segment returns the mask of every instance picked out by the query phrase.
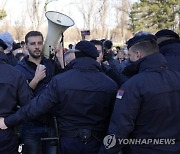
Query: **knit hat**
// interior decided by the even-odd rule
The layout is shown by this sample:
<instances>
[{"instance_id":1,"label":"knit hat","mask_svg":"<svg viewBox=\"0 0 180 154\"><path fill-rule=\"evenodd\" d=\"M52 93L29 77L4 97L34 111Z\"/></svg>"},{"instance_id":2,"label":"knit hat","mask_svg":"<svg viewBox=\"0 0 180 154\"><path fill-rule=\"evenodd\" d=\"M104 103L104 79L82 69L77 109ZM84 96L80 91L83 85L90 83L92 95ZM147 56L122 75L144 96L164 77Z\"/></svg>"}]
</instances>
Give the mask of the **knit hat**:
<instances>
[{"instance_id":1,"label":"knit hat","mask_svg":"<svg viewBox=\"0 0 180 154\"><path fill-rule=\"evenodd\" d=\"M12 48L14 40L12 36L9 32L5 32L0 34L0 39L4 41L4 42L7 46L7 50L10 51L12 50Z\"/></svg>"}]
</instances>

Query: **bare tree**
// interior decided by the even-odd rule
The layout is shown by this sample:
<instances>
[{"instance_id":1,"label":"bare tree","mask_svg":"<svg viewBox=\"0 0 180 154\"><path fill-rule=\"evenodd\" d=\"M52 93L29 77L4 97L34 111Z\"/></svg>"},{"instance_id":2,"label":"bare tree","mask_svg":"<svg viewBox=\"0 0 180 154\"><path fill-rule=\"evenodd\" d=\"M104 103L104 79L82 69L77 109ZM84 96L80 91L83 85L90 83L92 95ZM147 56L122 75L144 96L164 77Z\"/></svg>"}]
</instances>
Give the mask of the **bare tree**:
<instances>
[{"instance_id":1,"label":"bare tree","mask_svg":"<svg viewBox=\"0 0 180 154\"><path fill-rule=\"evenodd\" d=\"M30 18L30 20L32 24L32 29L35 30L39 30L41 25L43 24L44 20L44 16L47 9L47 6L50 2L55 1L57 0L26 0L27 4L27 11Z\"/></svg>"},{"instance_id":2,"label":"bare tree","mask_svg":"<svg viewBox=\"0 0 180 154\"><path fill-rule=\"evenodd\" d=\"M26 32L26 28L27 30L26 25L26 17L25 13L22 13L21 18L19 20L15 21L15 25L13 27L13 35L15 40L20 41L24 40L24 36Z\"/></svg>"},{"instance_id":3,"label":"bare tree","mask_svg":"<svg viewBox=\"0 0 180 154\"><path fill-rule=\"evenodd\" d=\"M108 0L102 0L99 12L100 16L100 24L101 34L101 38L107 38L107 24L106 23L108 19L108 8L109 4Z\"/></svg>"},{"instance_id":4,"label":"bare tree","mask_svg":"<svg viewBox=\"0 0 180 154\"><path fill-rule=\"evenodd\" d=\"M91 29L92 25L93 15L95 9L97 8L95 7L97 2L96 0L89 0L83 1L85 0L80 0L80 5L78 7L79 12L81 13L83 18L84 24L84 29Z\"/></svg>"},{"instance_id":5,"label":"bare tree","mask_svg":"<svg viewBox=\"0 0 180 154\"><path fill-rule=\"evenodd\" d=\"M126 40L126 35L128 27L128 22L129 18L128 15L129 17L130 7L131 5L129 0L121 0L121 3L119 0L119 2L116 6L115 4L116 14L116 18L117 24L116 28L115 28L117 32L116 34L118 34L118 38L120 35L121 39L122 40Z\"/></svg>"},{"instance_id":6,"label":"bare tree","mask_svg":"<svg viewBox=\"0 0 180 154\"><path fill-rule=\"evenodd\" d=\"M107 32L106 31L106 25L107 11L108 3L107 5L108 0L89 0L83 1L85 0L80 0L80 4L78 9L82 16L84 23L84 29L89 30L91 30L91 38L103 38L105 37Z\"/></svg>"}]
</instances>

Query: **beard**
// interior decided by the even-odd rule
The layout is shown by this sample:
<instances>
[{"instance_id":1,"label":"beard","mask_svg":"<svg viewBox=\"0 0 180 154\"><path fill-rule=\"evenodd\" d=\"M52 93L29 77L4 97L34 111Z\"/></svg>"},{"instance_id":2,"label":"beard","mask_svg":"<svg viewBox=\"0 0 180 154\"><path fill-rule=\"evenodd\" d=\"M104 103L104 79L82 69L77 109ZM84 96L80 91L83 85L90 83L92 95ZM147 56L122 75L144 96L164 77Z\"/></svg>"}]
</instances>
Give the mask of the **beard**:
<instances>
[{"instance_id":1,"label":"beard","mask_svg":"<svg viewBox=\"0 0 180 154\"><path fill-rule=\"evenodd\" d=\"M42 57L43 53L42 55L42 51L38 50L34 50L36 51L29 51L29 55L35 59L37 59L41 57Z\"/></svg>"}]
</instances>

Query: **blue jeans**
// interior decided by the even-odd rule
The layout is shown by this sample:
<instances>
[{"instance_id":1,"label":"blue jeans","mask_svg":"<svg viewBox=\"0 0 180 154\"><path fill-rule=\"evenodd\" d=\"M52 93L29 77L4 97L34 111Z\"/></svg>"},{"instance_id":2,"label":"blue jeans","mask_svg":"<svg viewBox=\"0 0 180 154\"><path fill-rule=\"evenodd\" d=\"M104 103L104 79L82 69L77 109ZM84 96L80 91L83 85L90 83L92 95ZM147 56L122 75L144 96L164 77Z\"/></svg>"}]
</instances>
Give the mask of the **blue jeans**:
<instances>
[{"instance_id":1,"label":"blue jeans","mask_svg":"<svg viewBox=\"0 0 180 154\"><path fill-rule=\"evenodd\" d=\"M23 149L23 154L39 154L41 150L41 153L44 154L56 154L56 145L55 141L51 140L45 141L41 141L41 138L54 137L55 137L55 129L46 125L47 124L42 124L34 122L30 122L22 126L21 131L21 138L24 144Z\"/></svg>"}]
</instances>

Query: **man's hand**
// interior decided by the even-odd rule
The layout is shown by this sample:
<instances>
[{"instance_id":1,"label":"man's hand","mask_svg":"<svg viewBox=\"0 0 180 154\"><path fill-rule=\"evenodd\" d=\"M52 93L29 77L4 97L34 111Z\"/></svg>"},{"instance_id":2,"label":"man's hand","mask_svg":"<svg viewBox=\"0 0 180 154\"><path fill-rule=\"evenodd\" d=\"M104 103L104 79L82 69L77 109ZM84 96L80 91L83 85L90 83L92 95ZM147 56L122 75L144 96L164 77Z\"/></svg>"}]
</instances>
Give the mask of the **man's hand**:
<instances>
[{"instance_id":1,"label":"man's hand","mask_svg":"<svg viewBox=\"0 0 180 154\"><path fill-rule=\"evenodd\" d=\"M46 67L43 65L39 64L36 69L36 70L35 74L34 79L37 83L46 77Z\"/></svg>"},{"instance_id":2,"label":"man's hand","mask_svg":"<svg viewBox=\"0 0 180 154\"><path fill-rule=\"evenodd\" d=\"M29 86L33 89L35 89L37 85L40 81L46 77L46 67L43 65L39 64L36 69L34 78L33 78L29 84Z\"/></svg>"},{"instance_id":3,"label":"man's hand","mask_svg":"<svg viewBox=\"0 0 180 154\"><path fill-rule=\"evenodd\" d=\"M9 128L5 125L4 121L4 118L0 117L0 129L4 129L2 130Z\"/></svg>"},{"instance_id":4,"label":"man's hand","mask_svg":"<svg viewBox=\"0 0 180 154\"><path fill-rule=\"evenodd\" d=\"M104 61L103 64L109 65L109 62L108 61Z\"/></svg>"},{"instance_id":5,"label":"man's hand","mask_svg":"<svg viewBox=\"0 0 180 154\"><path fill-rule=\"evenodd\" d=\"M64 55L63 51L63 47L61 43L57 43L59 44L55 47L55 50L56 56L61 66L61 68L64 68L64 64L63 53Z\"/></svg>"}]
</instances>

